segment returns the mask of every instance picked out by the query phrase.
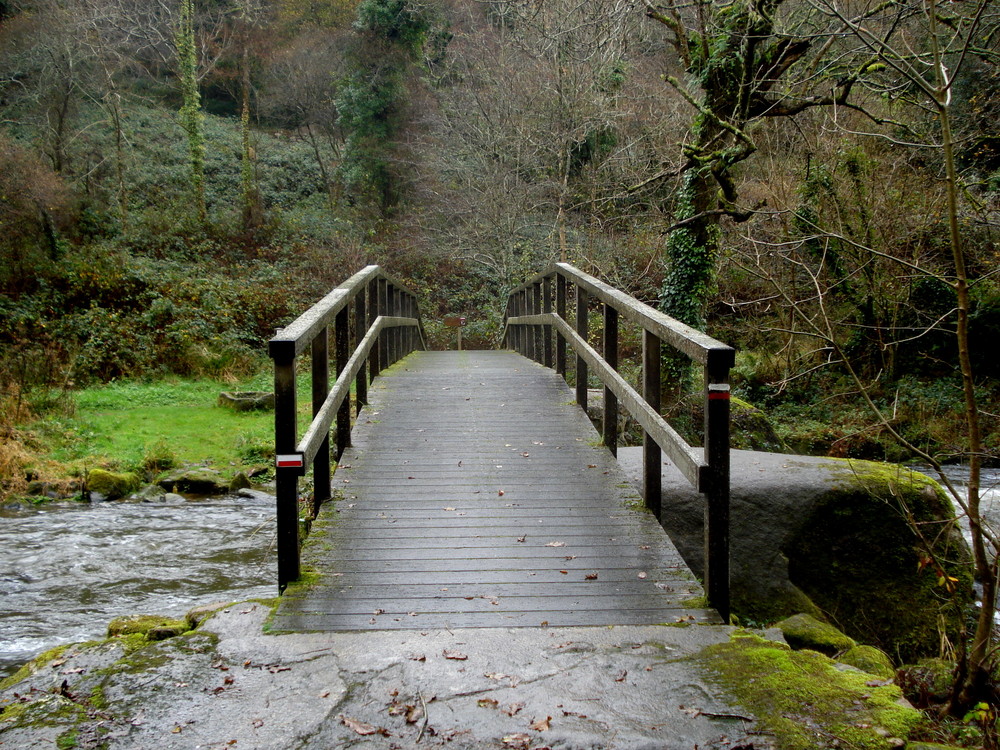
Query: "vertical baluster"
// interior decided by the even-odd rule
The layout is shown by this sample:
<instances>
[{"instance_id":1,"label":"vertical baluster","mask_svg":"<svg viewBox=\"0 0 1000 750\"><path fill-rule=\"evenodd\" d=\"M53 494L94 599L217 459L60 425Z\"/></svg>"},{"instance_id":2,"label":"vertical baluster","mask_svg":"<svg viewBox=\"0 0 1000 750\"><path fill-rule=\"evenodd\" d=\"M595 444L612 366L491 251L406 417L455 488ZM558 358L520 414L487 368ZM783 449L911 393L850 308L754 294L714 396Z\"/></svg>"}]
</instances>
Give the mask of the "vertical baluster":
<instances>
[{"instance_id":1,"label":"vertical baluster","mask_svg":"<svg viewBox=\"0 0 1000 750\"><path fill-rule=\"evenodd\" d=\"M565 278L557 272L556 281L556 313L559 318L566 322L567 290L567 286ZM556 333L556 369L557 373L565 377L567 373L566 348L566 340L562 333L558 331Z\"/></svg>"},{"instance_id":2,"label":"vertical baluster","mask_svg":"<svg viewBox=\"0 0 1000 750\"><path fill-rule=\"evenodd\" d=\"M534 352L534 359L540 363L544 361L543 342L543 327L540 325L532 325L532 333ZM533 283L530 291L531 297L531 301L532 315L540 315L542 311L542 286L541 281Z\"/></svg>"},{"instance_id":3,"label":"vertical baluster","mask_svg":"<svg viewBox=\"0 0 1000 750\"><path fill-rule=\"evenodd\" d=\"M717 609L725 622L729 622L730 604L730 559L729 536L730 496L730 405L729 371L732 361L732 350L712 350L705 367L705 386L706 392L704 428L705 432L704 457L708 465L707 476L708 487L703 489L706 498L705 519L705 586L709 604Z\"/></svg>"},{"instance_id":4,"label":"vertical baluster","mask_svg":"<svg viewBox=\"0 0 1000 750\"><path fill-rule=\"evenodd\" d=\"M536 355L534 329L534 325L524 326L525 344L525 355L530 359L535 359ZM533 300L530 285L523 288L521 293L522 297L522 306L524 315L529 315L533 314Z\"/></svg>"},{"instance_id":5,"label":"vertical baluster","mask_svg":"<svg viewBox=\"0 0 1000 750\"><path fill-rule=\"evenodd\" d=\"M370 326L374 325L380 313L378 304L379 294L379 282L376 277L368 284L367 301L367 325ZM377 339L371 350L369 358L369 363L370 383L378 375L381 369L380 348Z\"/></svg>"},{"instance_id":6,"label":"vertical baluster","mask_svg":"<svg viewBox=\"0 0 1000 750\"><path fill-rule=\"evenodd\" d=\"M299 469L290 467L276 467L276 509L278 576L279 594L292 582L299 577L298 482ZM296 389L294 348L289 343L279 351L272 343L271 354L274 360L275 420L275 451L277 456L293 454L296 450Z\"/></svg>"},{"instance_id":7,"label":"vertical baluster","mask_svg":"<svg viewBox=\"0 0 1000 750\"><path fill-rule=\"evenodd\" d=\"M659 519L661 515L662 484L661 479L661 449L649 434L644 431L643 444L643 498L648 509ZM647 403L659 414L661 405L660 384L661 343L659 337L648 331L644 331L643 344L643 396Z\"/></svg>"},{"instance_id":8,"label":"vertical baluster","mask_svg":"<svg viewBox=\"0 0 1000 750\"><path fill-rule=\"evenodd\" d=\"M338 382L343 375L349 356L349 308L345 305L343 309L338 312L335 321L335 339L336 375ZM345 449L350 443L350 400L348 396L343 401L338 409L336 423L336 454L338 461ZM326 453L326 460L329 461L329 449Z\"/></svg>"},{"instance_id":9,"label":"vertical baluster","mask_svg":"<svg viewBox=\"0 0 1000 750\"><path fill-rule=\"evenodd\" d=\"M543 328L543 363L546 367L553 368L552 326L546 324ZM545 314L551 314L552 310L552 276L546 276L543 281L542 294L542 312Z\"/></svg>"},{"instance_id":10,"label":"vertical baluster","mask_svg":"<svg viewBox=\"0 0 1000 750\"><path fill-rule=\"evenodd\" d=\"M617 456L618 432L618 400L611 388L605 385L603 391L604 398L603 407L603 441L613 455ZM617 372L618 368L618 310L605 302L604 307L603 348L603 356L608 365Z\"/></svg>"},{"instance_id":11,"label":"vertical baluster","mask_svg":"<svg viewBox=\"0 0 1000 750\"><path fill-rule=\"evenodd\" d=\"M312 413L314 417L318 414L324 403L329 392L329 359L328 328L323 328L311 342L311 353ZM331 472L329 431L327 433L313 461L314 510L330 498ZM335 328L335 335L339 335L339 322Z\"/></svg>"},{"instance_id":12,"label":"vertical baluster","mask_svg":"<svg viewBox=\"0 0 1000 750\"><path fill-rule=\"evenodd\" d=\"M354 344L356 350L361 344L363 339L367 332L367 288L363 286L359 289L355 299L354 324ZM366 360L362 360L361 364L355 379L356 407L358 414L368 401L367 389L368 385L367 368Z\"/></svg>"},{"instance_id":13,"label":"vertical baluster","mask_svg":"<svg viewBox=\"0 0 1000 750\"><path fill-rule=\"evenodd\" d=\"M390 329L384 329L379 335L379 345L380 353L379 357L380 365L380 371L385 369L392 364L389 358L389 341ZM378 303L379 315L385 317L390 316L388 297L388 281L384 278L379 278Z\"/></svg>"},{"instance_id":14,"label":"vertical baluster","mask_svg":"<svg viewBox=\"0 0 1000 750\"><path fill-rule=\"evenodd\" d=\"M576 331L584 341L588 341L589 329L589 317L588 312L589 296L586 290L578 284L576 288ZM585 412L588 406L588 370L586 362L581 355L577 354L576 359L576 400Z\"/></svg>"}]
</instances>

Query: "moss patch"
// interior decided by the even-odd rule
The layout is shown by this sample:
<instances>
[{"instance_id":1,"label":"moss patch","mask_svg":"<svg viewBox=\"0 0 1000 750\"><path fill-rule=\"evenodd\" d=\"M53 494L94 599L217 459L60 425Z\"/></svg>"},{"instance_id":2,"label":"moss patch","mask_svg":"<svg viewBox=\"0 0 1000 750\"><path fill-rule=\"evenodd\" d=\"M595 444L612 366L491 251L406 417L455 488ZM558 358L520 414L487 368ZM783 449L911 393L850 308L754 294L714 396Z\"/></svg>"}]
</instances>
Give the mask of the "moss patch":
<instances>
[{"instance_id":1,"label":"moss patch","mask_svg":"<svg viewBox=\"0 0 1000 750\"><path fill-rule=\"evenodd\" d=\"M894 747L893 738L904 738L921 717L918 711L900 704L901 692L894 686L869 686L870 677L861 673L839 671L829 658L812 651L793 651L787 647L748 633L736 633L729 642L708 647L697 657L718 684L727 690L744 706L755 714L763 729L776 736L780 750L812 750L833 745L833 740L840 740L840 745L858 750L880 750Z\"/></svg>"},{"instance_id":2,"label":"moss patch","mask_svg":"<svg viewBox=\"0 0 1000 750\"><path fill-rule=\"evenodd\" d=\"M938 622L942 614L950 639L956 641L961 614L972 603L972 583L968 552L954 523L954 513L942 489L933 480L899 466L862 461L842 461L842 469L832 472L836 502L825 503L805 523L803 532L788 551L790 580L848 635L860 642L876 645L900 663L936 652L940 641ZM918 525L931 548L925 549L906 518ZM939 584L938 569L954 580L953 591ZM917 572L923 559L923 572Z\"/></svg>"},{"instance_id":3,"label":"moss patch","mask_svg":"<svg viewBox=\"0 0 1000 750\"><path fill-rule=\"evenodd\" d=\"M776 625L782 632L786 640L795 649L811 649L830 656L851 649L856 645L854 640L844 634L832 625L820 621L808 614L797 614L780 622Z\"/></svg>"},{"instance_id":4,"label":"moss patch","mask_svg":"<svg viewBox=\"0 0 1000 750\"><path fill-rule=\"evenodd\" d=\"M895 675L895 670L888 656L883 652L875 647L864 645L860 645L850 649L839 657L838 661L884 679L892 679Z\"/></svg>"},{"instance_id":5,"label":"moss patch","mask_svg":"<svg viewBox=\"0 0 1000 750\"><path fill-rule=\"evenodd\" d=\"M87 486L89 490L99 493L110 500L119 499L139 489L142 483L137 474L131 472L119 473L95 468L87 474Z\"/></svg>"},{"instance_id":6,"label":"moss patch","mask_svg":"<svg viewBox=\"0 0 1000 750\"><path fill-rule=\"evenodd\" d=\"M113 619L108 625L108 637L136 635L143 635L150 641L162 640L182 634L191 629L186 620L169 618L157 615L131 615Z\"/></svg>"}]
</instances>

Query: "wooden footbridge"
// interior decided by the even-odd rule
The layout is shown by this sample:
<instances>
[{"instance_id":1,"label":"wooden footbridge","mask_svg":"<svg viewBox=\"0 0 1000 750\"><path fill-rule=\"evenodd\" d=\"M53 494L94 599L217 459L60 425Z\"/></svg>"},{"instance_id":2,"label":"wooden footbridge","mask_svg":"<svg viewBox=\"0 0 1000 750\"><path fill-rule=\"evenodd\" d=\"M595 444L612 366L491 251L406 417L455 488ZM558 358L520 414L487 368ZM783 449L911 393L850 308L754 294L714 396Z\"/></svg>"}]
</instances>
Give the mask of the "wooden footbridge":
<instances>
[{"instance_id":1,"label":"wooden footbridge","mask_svg":"<svg viewBox=\"0 0 1000 750\"><path fill-rule=\"evenodd\" d=\"M280 630L332 630L640 624L728 620L728 374L734 351L566 264L559 264L511 293L504 336L508 350L427 352L415 297L373 265L346 281L269 343L275 366L279 589L284 592L274 625ZM706 495L706 587L694 578L659 524L661 450ZM660 343L669 344L703 366L705 374L706 447L692 449L658 414ZM644 428L644 479L641 493L632 488L615 460L619 406L625 407ZM642 394L617 375L619 316L640 326L645 337ZM295 359L310 349L313 419L299 438ZM299 478L312 466L316 518L300 558L300 517L309 509L299 496ZM604 382L602 435L585 414L588 374ZM589 322L595 309L602 313L601 351L590 345ZM353 382L359 408L352 433L348 393ZM329 331L333 329L335 382L329 386ZM330 453L340 460L331 478ZM575 389L563 378L572 372Z\"/></svg>"}]
</instances>

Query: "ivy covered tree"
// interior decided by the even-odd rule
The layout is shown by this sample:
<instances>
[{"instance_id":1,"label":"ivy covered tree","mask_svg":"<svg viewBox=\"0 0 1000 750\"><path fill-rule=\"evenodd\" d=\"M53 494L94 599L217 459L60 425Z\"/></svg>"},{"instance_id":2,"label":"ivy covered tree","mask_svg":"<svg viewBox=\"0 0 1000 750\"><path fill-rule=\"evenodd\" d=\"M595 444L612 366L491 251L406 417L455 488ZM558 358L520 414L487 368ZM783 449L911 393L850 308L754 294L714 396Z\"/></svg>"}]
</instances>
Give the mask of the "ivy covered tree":
<instances>
[{"instance_id":1,"label":"ivy covered tree","mask_svg":"<svg viewBox=\"0 0 1000 750\"><path fill-rule=\"evenodd\" d=\"M848 70L830 50L837 37L798 18L780 15L784 0L697 0L693 3L678 1L665 6L647 6L647 16L668 29L670 42L690 80L687 85L671 75L665 79L683 95L695 111L683 149L684 161L665 253L668 269L660 297L661 310L685 323L703 329L705 306L713 287L720 240L720 220L726 216L740 223L752 217L753 209L739 204L736 168L756 151L752 130L753 123L767 118L790 117L812 107L846 103L859 71Z\"/></svg>"},{"instance_id":2,"label":"ivy covered tree","mask_svg":"<svg viewBox=\"0 0 1000 750\"><path fill-rule=\"evenodd\" d=\"M194 28L194 0L180 0L178 24L174 39L177 55L178 72L182 97L182 104L179 115L181 124L186 133L188 142L191 176L191 186L199 219L203 224L207 219L204 176L205 146L203 131L203 116L200 105L200 96L197 71L198 65Z\"/></svg>"},{"instance_id":3,"label":"ivy covered tree","mask_svg":"<svg viewBox=\"0 0 1000 750\"><path fill-rule=\"evenodd\" d=\"M354 25L356 36L354 44L348 54L351 71L342 83L336 102L339 124L347 135L340 172L347 194L353 202L372 202L385 212L399 200L396 170L392 166L394 141L403 123L407 74L414 62L418 60L434 25L434 16L427 5L411 0L362 0L357 9L357 19Z\"/></svg>"}]
</instances>

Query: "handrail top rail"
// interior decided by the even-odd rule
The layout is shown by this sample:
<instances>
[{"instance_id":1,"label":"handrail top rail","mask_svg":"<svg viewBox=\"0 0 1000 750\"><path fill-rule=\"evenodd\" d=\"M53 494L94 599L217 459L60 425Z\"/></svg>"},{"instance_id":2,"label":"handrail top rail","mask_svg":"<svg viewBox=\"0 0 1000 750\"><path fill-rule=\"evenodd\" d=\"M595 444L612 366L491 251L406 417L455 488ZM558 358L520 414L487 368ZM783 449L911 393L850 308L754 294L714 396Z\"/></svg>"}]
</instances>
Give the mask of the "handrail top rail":
<instances>
[{"instance_id":1,"label":"handrail top rail","mask_svg":"<svg viewBox=\"0 0 1000 750\"><path fill-rule=\"evenodd\" d=\"M735 364L735 349L696 329L681 322L565 262L556 262L545 271L535 276L512 290L511 295L527 289L549 277L559 274L598 297L601 301L618 309L621 314L687 355L697 362L713 369L730 368Z\"/></svg>"},{"instance_id":2,"label":"handrail top rail","mask_svg":"<svg viewBox=\"0 0 1000 750\"><path fill-rule=\"evenodd\" d=\"M315 337L358 294L359 290L372 280L382 278L396 287L411 294L412 292L389 275L378 265L373 264L365 267L336 287L287 326L280 330L268 343L269 355L273 358L281 357L292 358L302 353Z\"/></svg>"}]
</instances>

